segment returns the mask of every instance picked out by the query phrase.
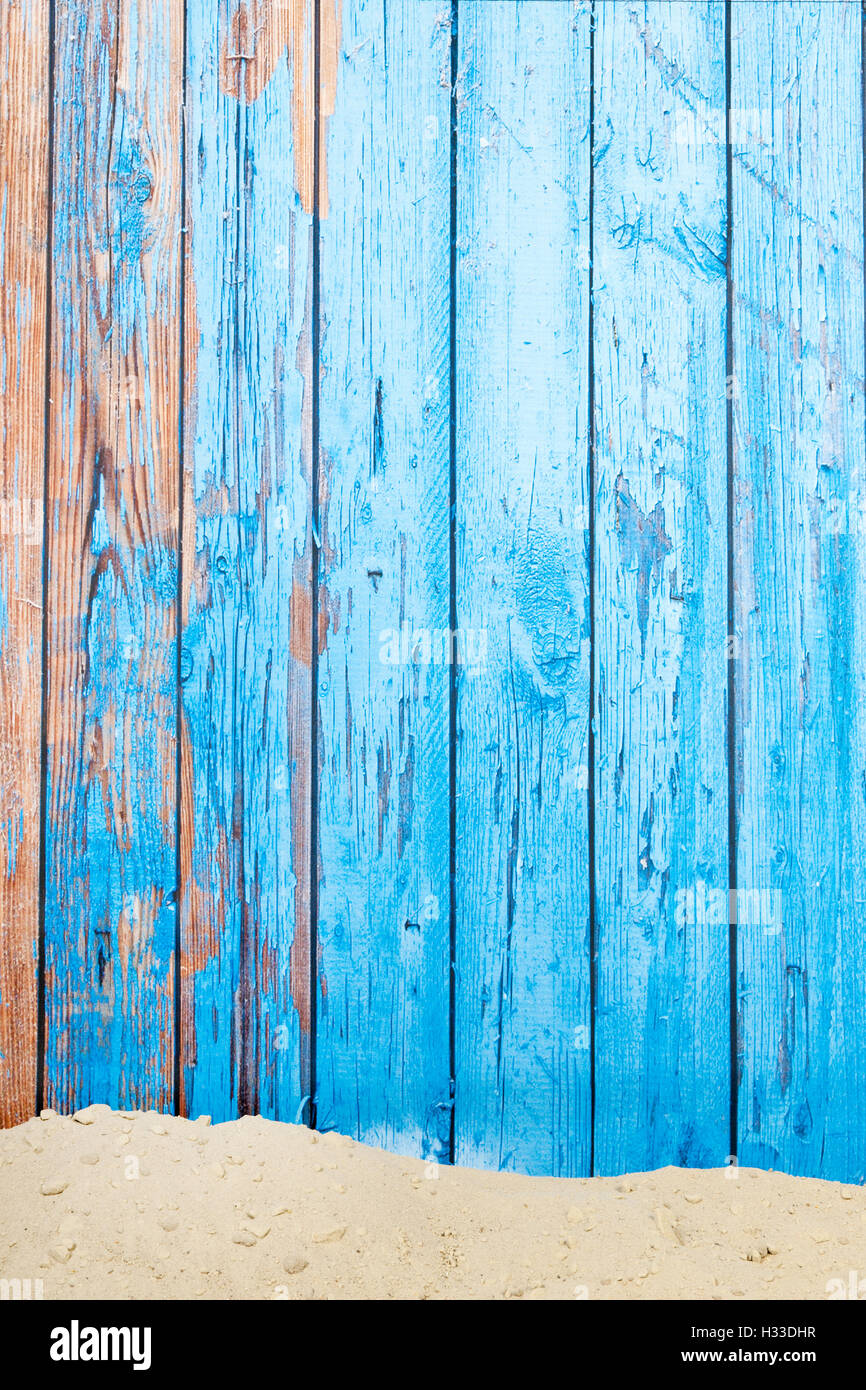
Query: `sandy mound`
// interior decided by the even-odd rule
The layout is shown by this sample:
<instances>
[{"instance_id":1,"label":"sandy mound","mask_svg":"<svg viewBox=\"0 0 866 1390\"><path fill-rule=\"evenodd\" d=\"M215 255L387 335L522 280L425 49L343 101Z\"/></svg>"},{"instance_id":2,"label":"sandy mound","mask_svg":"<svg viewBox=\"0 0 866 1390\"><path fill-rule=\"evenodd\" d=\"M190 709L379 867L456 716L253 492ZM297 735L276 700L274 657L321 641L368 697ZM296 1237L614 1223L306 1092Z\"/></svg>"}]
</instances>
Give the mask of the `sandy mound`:
<instances>
[{"instance_id":1,"label":"sandy mound","mask_svg":"<svg viewBox=\"0 0 866 1390\"><path fill-rule=\"evenodd\" d=\"M73 1117L45 1116L0 1134L0 1278L42 1280L43 1298L585 1298L822 1299L866 1285L866 1189L749 1170L665 1170L624 1178L542 1179L441 1167L387 1154L343 1138L253 1117L217 1126L147 1113L119 1113L96 1105Z\"/></svg>"}]
</instances>

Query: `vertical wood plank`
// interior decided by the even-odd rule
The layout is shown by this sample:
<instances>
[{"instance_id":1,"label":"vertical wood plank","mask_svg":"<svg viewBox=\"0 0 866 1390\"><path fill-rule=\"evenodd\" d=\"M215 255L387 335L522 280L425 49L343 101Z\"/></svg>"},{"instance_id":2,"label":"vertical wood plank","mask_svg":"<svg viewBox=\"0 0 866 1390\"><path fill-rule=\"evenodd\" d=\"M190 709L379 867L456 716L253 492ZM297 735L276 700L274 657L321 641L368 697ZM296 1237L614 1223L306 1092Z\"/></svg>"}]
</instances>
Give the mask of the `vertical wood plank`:
<instances>
[{"instance_id":1,"label":"vertical wood plank","mask_svg":"<svg viewBox=\"0 0 866 1390\"><path fill-rule=\"evenodd\" d=\"M457 613L465 662L458 671L456 900L456 1157L463 1164L565 1175L588 1172L590 1156L590 991L587 798L590 626L588 575L589 500L587 482L589 226L590 6L504 1L460 7L457 273Z\"/></svg>"},{"instance_id":2,"label":"vertical wood plank","mask_svg":"<svg viewBox=\"0 0 866 1390\"><path fill-rule=\"evenodd\" d=\"M62 1109L95 1101L162 1108L171 1104L173 1065L173 954L175 931L175 784L180 202L181 175L182 7L180 0L140 0L139 4L60 0L56 9L54 264L51 382L52 420L49 482L46 961L47 1103Z\"/></svg>"},{"instance_id":3,"label":"vertical wood plank","mask_svg":"<svg viewBox=\"0 0 866 1390\"><path fill-rule=\"evenodd\" d=\"M861 6L844 2L733 6L732 63L736 625L739 643L737 720L738 876L754 904L739 927L740 1162L857 1182L866 1179L866 873L862 849L866 838L866 452L864 434L863 168Z\"/></svg>"},{"instance_id":4,"label":"vertical wood plank","mask_svg":"<svg viewBox=\"0 0 866 1390\"><path fill-rule=\"evenodd\" d=\"M726 294L725 61L724 7L710 3L629 3L599 4L595 54L594 336L596 476L596 872L597 876L596 1171L640 1171L666 1164L723 1164L729 1145L728 821L726 692L727 638Z\"/></svg>"},{"instance_id":5,"label":"vertical wood plank","mask_svg":"<svg viewBox=\"0 0 866 1390\"><path fill-rule=\"evenodd\" d=\"M42 572L45 352L47 282L49 71L49 18L47 10L22 3L6 3L0 16L0 128L4 132L0 160L0 1126L20 1123L33 1113L37 1087L37 975L39 922L40 778L42 639Z\"/></svg>"},{"instance_id":6,"label":"vertical wood plank","mask_svg":"<svg viewBox=\"0 0 866 1390\"><path fill-rule=\"evenodd\" d=\"M312 362L311 358L314 65L314 0L243 3L221 0L217 13L203 0L188 4L187 252L186 341L182 771L182 1075L184 1109L222 1119L250 1111L295 1121L309 1090L311 1027L309 946L311 673L313 630L311 507Z\"/></svg>"},{"instance_id":7,"label":"vertical wood plank","mask_svg":"<svg viewBox=\"0 0 866 1390\"><path fill-rule=\"evenodd\" d=\"M450 15L437 0L343 0L335 110L327 134L328 211L322 222L322 382L320 412L320 485L323 546L320 613L328 638L319 663L321 758L319 937L321 968L317 1062L317 1124L402 1152L447 1159L450 1124L449 991L449 557Z\"/></svg>"}]
</instances>

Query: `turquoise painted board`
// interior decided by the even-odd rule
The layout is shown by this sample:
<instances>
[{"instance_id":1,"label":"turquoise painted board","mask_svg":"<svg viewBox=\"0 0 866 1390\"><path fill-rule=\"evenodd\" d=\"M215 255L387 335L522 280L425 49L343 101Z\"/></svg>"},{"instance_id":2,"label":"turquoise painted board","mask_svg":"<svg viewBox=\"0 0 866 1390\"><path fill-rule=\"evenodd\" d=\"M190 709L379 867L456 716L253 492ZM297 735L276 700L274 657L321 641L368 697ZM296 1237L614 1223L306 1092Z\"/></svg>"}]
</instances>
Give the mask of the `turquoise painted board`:
<instances>
[{"instance_id":1,"label":"turquoise painted board","mask_svg":"<svg viewBox=\"0 0 866 1390\"><path fill-rule=\"evenodd\" d=\"M457 107L456 420L456 605L461 659L457 672L456 881L456 1159L460 1164L572 1175L588 1171L591 1136L588 801L590 626L588 569L589 503L587 468L590 154L590 7L504 2L460 7Z\"/></svg>"},{"instance_id":2,"label":"turquoise painted board","mask_svg":"<svg viewBox=\"0 0 866 1390\"><path fill-rule=\"evenodd\" d=\"M311 415L312 5L306 14L277 5L261 13L243 4L222 3L216 25L210 4L188 4L187 229L184 522L184 627L180 669L182 693L182 1105L189 1114L210 1113L216 1121L252 1111L291 1121L301 1117L310 1088L309 922L310 786L309 746L312 640L310 419Z\"/></svg>"},{"instance_id":3,"label":"turquoise painted board","mask_svg":"<svg viewBox=\"0 0 866 1390\"><path fill-rule=\"evenodd\" d=\"M48 512L45 909L46 1103L62 1111L96 1101L123 1106L170 1106L174 1061L175 834L178 407L181 188L182 8L178 0L143 0L138 6L58 0L55 27L53 258Z\"/></svg>"},{"instance_id":4,"label":"turquoise painted board","mask_svg":"<svg viewBox=\"0 0 866 1390\"><path fill-rule=\"evenodd\" d=\"M866 874L864 869L866 757L866 444L864 440L863 161L861 6L846 4L735 5L732 14L732 180L736 629L738 641L737 766L738 882L754 901L739 929L740 1156L742 1163L863 1182L866 1175Z\"/></svg>"},{"instance_id":5,"label":"turquoise painted board","mask_svg":"<svg viewBox=\"0 0 866 1390\"><path fill-rule=\"evenodd\" d=\"M327 637L318 664L320 764L318 933L320 985L316 1058L318 1124L399 1151L447 1161L451 1118L449 1032L449 464L450 116L450 16L436 0L343 0L333 115L327 121L321 238L321 386L319 400L320 629Z\"/></svg>"},{"instance_id":6,"label":"turquoise painted board","mask_svg":"<svg viewBox=\"0 0 866 1390\"><path fill-rule=\"evenodd\" d=\"M596 933L596 1170L605 1173L671 1164L720 1165L729 1151L727 635L725 31L723 6L704 3L601 4L596 9L594 127L593 314L596 483L595 643L596 727L595 755Z\"/></svg>"}]
</instances>

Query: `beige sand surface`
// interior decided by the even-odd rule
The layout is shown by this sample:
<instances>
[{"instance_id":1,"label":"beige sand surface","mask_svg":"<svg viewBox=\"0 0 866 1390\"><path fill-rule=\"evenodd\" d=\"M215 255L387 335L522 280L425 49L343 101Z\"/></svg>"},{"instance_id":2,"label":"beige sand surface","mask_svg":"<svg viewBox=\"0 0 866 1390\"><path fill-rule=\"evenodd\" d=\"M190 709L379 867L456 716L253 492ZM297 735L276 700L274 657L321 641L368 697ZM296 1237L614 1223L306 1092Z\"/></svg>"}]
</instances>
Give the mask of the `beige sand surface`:
<instances>
[{"instance_id":1,"label":"beige sand surface","mask_svg":"<svg viewBox=\"0 0 866 1390\"><path fill-rule=\"evenodd\" d=\"M866 1189L751 1170L665 1170L623 1178L543 1179L441 1167L388 1154L335 1135L315 1135L304 1128L252 1118L216 1126L146 1113L119 1113L97 1105L73 1117L45 1116L0 1134L0 1279L40 1279L44 1298L244 1299L309 1298L826 1299L832 1293L866 1297Z\"/></svg>"}]
</instances>

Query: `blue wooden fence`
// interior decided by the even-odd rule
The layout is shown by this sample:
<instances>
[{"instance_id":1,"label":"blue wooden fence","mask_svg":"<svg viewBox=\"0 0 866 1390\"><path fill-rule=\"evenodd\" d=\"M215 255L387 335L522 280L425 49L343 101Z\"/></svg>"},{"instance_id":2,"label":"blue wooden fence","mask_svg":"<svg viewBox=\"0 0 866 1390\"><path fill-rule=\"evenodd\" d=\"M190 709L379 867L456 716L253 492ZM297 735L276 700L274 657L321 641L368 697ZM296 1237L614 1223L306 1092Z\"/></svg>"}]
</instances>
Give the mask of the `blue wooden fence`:
<instances>
[{"instance_id":1,"label":"blue wooden fence","mask_svg":"<svg viewBox=\"0 0 866 1390\"><path fill-rule=\"evenodd\" d=\"M50 7L8 1L1 14L0 303L0 1115L12 1124L44 1104L65 1110L97 1101L229 1118L252 1110L445 1162L571 1175L731 1161L860 1182L866 1178L866 465L864 369L864 14L859 0L61 0Z\"/></svg>"}]
</instances>

